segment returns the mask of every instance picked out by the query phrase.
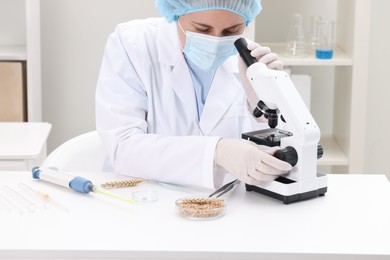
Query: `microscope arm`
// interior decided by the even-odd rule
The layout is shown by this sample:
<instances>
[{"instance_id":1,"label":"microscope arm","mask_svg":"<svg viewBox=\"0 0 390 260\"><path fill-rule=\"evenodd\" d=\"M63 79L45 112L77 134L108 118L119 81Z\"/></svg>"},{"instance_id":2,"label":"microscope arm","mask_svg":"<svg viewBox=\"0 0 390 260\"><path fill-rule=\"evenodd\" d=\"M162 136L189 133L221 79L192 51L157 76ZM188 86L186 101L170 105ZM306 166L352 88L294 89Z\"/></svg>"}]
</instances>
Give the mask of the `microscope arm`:
<instances>
[{"instance_id":1,"label":"microscope arm","mask_svg":"<svg viewBox=\"0 0 390 260\"><path fill-rule=\"evenodd\" d=\"M286 121L288 131L294 135L281 139L281 147L293 146L298 153L298 163L288 178L297 179L308 178L317 172L317 148L320 138L320 130L297 90L286 72L267 69L265 64L257 62L250 65L247 70L247 77L258 97L265 102L275 104Z\"/></svg>"}]
</instances>

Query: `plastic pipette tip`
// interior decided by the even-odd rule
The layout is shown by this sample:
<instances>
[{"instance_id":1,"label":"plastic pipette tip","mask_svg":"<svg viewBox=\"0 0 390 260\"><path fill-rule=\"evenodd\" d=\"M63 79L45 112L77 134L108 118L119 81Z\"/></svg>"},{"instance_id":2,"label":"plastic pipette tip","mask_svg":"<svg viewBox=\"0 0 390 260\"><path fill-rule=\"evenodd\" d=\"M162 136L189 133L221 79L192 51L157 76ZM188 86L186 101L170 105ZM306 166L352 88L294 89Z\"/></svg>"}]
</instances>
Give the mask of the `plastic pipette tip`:
<instances>
[{"instance_id":1,"label":"plastic pipette tip","mask_svg":"<svg viewBox=\"0 0 390 260\"><path fill-rule=\"evenodd\" d=\"M91 191L93 192L107 196L111 198L114 198L122 201L127 202L134 204L139 205L139 203L129 198L122 197L118 195L99 189L94 186L93 185Z\"/></svg>"}]
</instances>

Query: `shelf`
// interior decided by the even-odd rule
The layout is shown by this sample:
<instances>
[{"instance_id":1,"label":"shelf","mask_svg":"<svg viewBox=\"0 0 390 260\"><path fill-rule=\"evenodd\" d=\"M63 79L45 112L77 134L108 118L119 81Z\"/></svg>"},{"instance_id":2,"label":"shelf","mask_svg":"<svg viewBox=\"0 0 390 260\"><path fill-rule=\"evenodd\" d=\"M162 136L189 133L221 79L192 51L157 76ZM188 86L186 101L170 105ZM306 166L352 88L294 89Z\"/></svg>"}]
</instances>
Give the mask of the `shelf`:
<instances>
[{"instance_id":1,"label":"shelf","mask_svg":"<svg viewBox=\"0 0 390 260\"><path fill-rule=\"evenodd\" d=\"M0 61L26 61L27 59L27 57L26 46L20 45L0 45Z\"/></svg>"},{"instance_id":2,"label":"shelf","mask_svg":"<svg viewBox=\"0 0 390 260\"><path fill-rule=\"evenodd\" d=\"M349 162L347 157L333 136L322 136L320 142L323 148L324 152L324 154L322 158L318 160L318 165L321 166L347 166Z\"/></svg>"},{"instance_id":3,"label":"shelf","mask_svg":"<svg viewBox=\"0 0 390 260\"><path fill-rule=\"evenodd\" d=\"M279 57L281 61L283 61L284 66L352 66L352 58L347 55L342 49L336 46L334 50L334 55L332 59L325 60L317 59L313 54L309 54L303 57L295 57L289 56L285 53L285 49L286 43L263 43L262 45L270 47L273 53L276 53Z\"/></svg>"}]
</instances>

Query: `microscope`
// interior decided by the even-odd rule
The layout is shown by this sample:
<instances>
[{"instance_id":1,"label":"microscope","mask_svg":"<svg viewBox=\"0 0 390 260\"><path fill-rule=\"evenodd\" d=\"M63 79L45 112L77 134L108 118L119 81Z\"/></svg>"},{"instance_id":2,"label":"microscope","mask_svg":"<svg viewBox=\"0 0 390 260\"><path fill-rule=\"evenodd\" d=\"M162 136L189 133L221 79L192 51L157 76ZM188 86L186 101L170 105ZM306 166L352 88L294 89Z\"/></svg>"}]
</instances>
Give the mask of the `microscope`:
<instances>
[{"instance_id":1,"label":"microscope","mask_svg":"<svg viewBox=\"0 0 390 260\"><path fill-rule=\"evenodd\" d=\"M319 145L320 135L320 130L296 88L286 72L273 70L268 69L266 65L260 62L250 55L250 51L247 48L247 43L244 38L240 38L234 43L237 50L247 67L247 77L257 96L261 98L253 112L254 117L264 116L268 121L269 128L242 134L242 138L259 144L273 147L278 146L281 148L275 152L274 156L291 164L294 168L286 176L282 176L270 182L263 182L259 185L253 185L245 184L247 191L252 191L278 199L287 204L321 196L324 196L327 191L327 175L317 172L317 160L323 156L323 148ZM276 128L283 123L283 129Z\"/></svg>"}]
</instances>

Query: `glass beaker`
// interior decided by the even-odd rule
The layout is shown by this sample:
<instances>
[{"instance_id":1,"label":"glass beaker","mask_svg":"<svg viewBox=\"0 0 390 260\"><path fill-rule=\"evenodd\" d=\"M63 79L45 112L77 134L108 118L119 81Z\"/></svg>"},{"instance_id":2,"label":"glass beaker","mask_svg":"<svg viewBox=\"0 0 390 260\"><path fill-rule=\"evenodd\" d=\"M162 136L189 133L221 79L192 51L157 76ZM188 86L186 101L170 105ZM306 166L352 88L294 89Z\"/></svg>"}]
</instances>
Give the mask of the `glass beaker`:
<instances>
[{"instance_id":1,"label":"glass beaker","mask_svg":"<svg viewBox=\"0 0 390 260\"><path fill-rule=\"evenodd\" d=\"M319 43L318 34L318 23L321 22L322 18L319 16L311 16L310 31L310 45L311 51L314 55Z\"/></svg>"},{"instance_id":2,"label":"glass beaker","mask_svg":"<svg viewBox=\"0 0 390 260\"><path fill-rule=\"evenodd\" d=\"M318 37L318 45L316 49L316 57L319 59L331 59L333 56L333 45L334 25L334 21L326 20L322 20L317 23Z\"/></svg>"},{"instance_id":3,"label":"glass beaker","mask_svg":"<svg viewBox=\"0 0 390 260\"><path fill-rule=\"evenodd\" d=\"M292 15L290 29L288 34L286 50L288 55L297 56L304 56L306 55L305 44L305 37L303 27L302 19L302 15L298 13L296 13Z\"/></svg>"}]
</instances>

